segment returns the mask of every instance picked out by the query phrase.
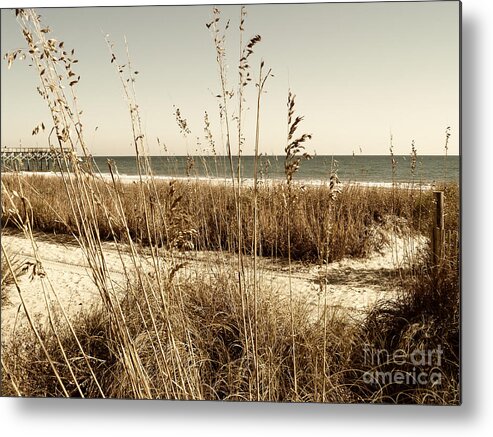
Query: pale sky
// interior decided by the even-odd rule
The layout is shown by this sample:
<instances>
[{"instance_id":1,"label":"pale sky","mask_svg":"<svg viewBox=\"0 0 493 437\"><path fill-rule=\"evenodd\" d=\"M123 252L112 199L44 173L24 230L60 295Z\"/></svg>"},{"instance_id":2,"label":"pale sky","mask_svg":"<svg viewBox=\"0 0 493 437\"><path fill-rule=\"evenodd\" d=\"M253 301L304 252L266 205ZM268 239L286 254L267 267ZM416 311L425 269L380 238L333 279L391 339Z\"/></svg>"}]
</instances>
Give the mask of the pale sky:
<instances>
[{"instance_id":1,"label":"pale sky","mask_svg":"<svg viewBox=\"0 0 493 437\"><path fill-rule=\"evenodd\" d=\"M253 78L257 77L260 60L264 60L275 76L268 80L261 110L260 152L282 155L286 139L286 101L289 86L297 96L297 112L305 117L299 132L313 133L313 139L306 150L322 155L359 153L361 147L363 154L387 154L392 131L396 154L409 154L413 139L420 154L444 154L445 128L451 126L449 154L459 154L459 1L433 2L400 2L264 5L248 5L245 38L259 33L262 38L250 60ZM37 9L52 30L51 37L64 42L67 49L76 48L76 71L81 77L77 90L87 142L94 155L132 155L131 127L122 89L103 37L109 33L119 52L123 54L123 37L127 37L133 65L139 72L135 86L151 154L164 154L157 146L156 136L166 144L171 155L196 154L196 136L205 147L203 115L208 110L218 150L223 152L216 97L220 86L212 37L205 24L210 21L212 6L164 6L160 7L130 7ZM1 146L47 146L46 135L31 136L32 129L41 122L48 126L51 122L47 107L37 92L38 77L27 61L16 62L8 71L6 61L1 61ZM230 87L237 83L239 5L220 6L224 22L231 18L227 49ZM1 9L1 53L26 46L12 10ZM247 109L244 116L247 142L243 153L252 155L255 126L255 88L252 83L247 89ZM191 134L187 141L181 136L173 114L175 104L190 124Z\"/></svg>"}]
</instances>

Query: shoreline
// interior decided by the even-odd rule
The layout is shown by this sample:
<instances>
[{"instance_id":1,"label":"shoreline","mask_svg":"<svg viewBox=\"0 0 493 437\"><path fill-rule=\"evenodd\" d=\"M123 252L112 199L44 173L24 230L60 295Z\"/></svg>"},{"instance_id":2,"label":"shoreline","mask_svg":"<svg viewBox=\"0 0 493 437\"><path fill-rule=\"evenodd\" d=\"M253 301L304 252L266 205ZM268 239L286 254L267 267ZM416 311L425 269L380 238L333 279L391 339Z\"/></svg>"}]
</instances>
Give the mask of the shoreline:
<instances>
[{"instance_id":1,"label":"shoreline","mask_svg":"<svg viewBox=\"0 0 493 437\"><path fill-rule=\"evenodd\" d=\"M435 181L431 182L411 181L398 181L394 182L382 181L340 181L338 186L342 188L347 187L377 188L390 189L394 188L412 190L431 190L435 188L437 184L459 183L459 181ZM207 183L215 185L231 185L231 178L225 178L201 176L187 176L147 175L142 175L142 180L147 181L152 180L168 182L173 181ZM3 171L1 176L12 176L16 175L23 176L62 177L62 172L47 171L43 172L23 171L15 172L7 171ZM328 186L331 181L318 179L295 179L293 182L294 186L301 187L307 186L316 187ZM285 179L279 178L260 179L259 177L258 182L260 186L275 186L285 184ZM139 175L118 174L116 179L124 184L137 183L140 179ZM112 179L110 173L95 173L95 177L106 182L111 182ZM253 187L254 182L253 178L242 178L242 186L247 187ZM65 175L74 173L63 172ZM235 185L238 180L235 177Z\"/></svg>"}]
</instances>

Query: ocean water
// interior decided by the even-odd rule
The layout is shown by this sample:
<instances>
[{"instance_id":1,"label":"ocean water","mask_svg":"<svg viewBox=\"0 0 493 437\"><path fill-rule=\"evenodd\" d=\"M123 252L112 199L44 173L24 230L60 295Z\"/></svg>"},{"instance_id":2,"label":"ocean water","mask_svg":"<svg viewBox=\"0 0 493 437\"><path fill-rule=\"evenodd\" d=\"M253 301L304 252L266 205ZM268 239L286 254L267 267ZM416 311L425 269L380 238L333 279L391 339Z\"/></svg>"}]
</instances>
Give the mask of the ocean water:
<instances>
[{"instance_id":1,"label":"ocean water","mask_svg":"<svg viewBox=\"0 0 493 437\"><path fill-rule=\"evenodd\" d=\"M295 180L299 180L316 183L326 181L330 177L331 169L336 169L340 182L373 183L389 183L393 181L401 183L412 182L430 184L434 182L449 181L459 182L460 174L460 156L418 156L415 170L413 175L410 156L394 156L395 162L395 172L393 177L391 156L387 155L327 156L318 155L309 160L303 160L298 171L294 176ZM151 156L150 160L152 170L155 176L162 177L184 178L189 177L230 178L230 165L227 157L199 156L192 157L180 156ZM131 156L105 157L93 157L102 174L108 173L108 160L114 161L120 176L137 176L136 158ZM284 156L261 156L259 163L259 179L268 179L277 180L284 179ZM241 178L248 180L253 178L254 170L254 156L244 156L241 160ZM236 174L238 160L236 156L233 160L234 169Z\"/></svg>"}]
</instances>

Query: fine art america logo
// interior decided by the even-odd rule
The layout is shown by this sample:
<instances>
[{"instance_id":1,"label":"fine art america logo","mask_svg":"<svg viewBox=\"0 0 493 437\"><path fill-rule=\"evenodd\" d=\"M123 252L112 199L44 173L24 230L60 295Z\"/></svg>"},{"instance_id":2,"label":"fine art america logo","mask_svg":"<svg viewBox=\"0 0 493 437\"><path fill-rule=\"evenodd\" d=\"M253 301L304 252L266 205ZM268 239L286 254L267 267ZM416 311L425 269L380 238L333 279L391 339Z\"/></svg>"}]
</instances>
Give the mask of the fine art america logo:
<instances>
[{"instance_id":1,"label":"fine art america logo","mask_svg":"<svg viewBox=\"0 0 493 437\"><path fill-rule=\"evenodd\" d=\"M363 374L363 381L368 384L384 385L391 384L422 385L430 385L434 386L441 385L442 373L441 368L443 356L443 350L440 345L435 349L415 349L410 352L400 349L390 352L385 349L378 349L365 343L364 349L364 365L373 368L367 371Z\"/></svg>"}]
</instances>

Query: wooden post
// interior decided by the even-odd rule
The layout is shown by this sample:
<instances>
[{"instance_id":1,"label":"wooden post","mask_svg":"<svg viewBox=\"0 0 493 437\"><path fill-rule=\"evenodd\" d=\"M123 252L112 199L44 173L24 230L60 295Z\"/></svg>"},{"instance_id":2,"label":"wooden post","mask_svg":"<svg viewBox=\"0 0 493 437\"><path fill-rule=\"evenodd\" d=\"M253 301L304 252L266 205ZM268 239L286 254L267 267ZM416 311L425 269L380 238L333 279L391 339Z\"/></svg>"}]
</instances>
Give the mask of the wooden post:
<instances>
[{"instance_id":1,"label":"wooden post","mask_svg":"<svg viewBox=\"0 0 493 437\"><path fill-rule=\"evenodd\" d=\"M441 191L434 191L434 199L435 207L433 220L432 233L432 242L433 264L435 266L440 266L443 258L444 245L445 241L444 216L444 193Z\"/></svg>"}]
</instances>

